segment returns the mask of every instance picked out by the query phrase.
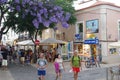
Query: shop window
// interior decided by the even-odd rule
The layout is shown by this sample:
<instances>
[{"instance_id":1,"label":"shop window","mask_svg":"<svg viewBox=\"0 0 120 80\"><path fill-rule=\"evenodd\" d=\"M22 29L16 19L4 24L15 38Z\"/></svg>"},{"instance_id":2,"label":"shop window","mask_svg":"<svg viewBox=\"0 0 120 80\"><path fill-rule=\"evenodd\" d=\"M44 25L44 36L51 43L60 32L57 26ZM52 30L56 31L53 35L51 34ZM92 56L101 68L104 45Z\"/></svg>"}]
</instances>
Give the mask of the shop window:
<instances>
[{"instance_id":1,"label":"shop window","mask_svg":"<svg viewBox=\"0 0 120 80\"><path fill-rule=\"evenodd\" d=\"M116 54L117 53L116 48L112 48L109 50L110 54Z\"/></svg>"},{"instance_id":2,"label":"shop window","mask_svg":"<svg viewBox=\"0 0 120 80\"><path fill-rule=\"evenodd\" d=\"M96 45L92 44L94 45L91 45L91 55L95 57L96 57Z\"/></svg>"},{"instance_id":3,"label":"shop window","mask_svg":"<svg viewBox=\"0 0 120 80\"><path fill-rule=\"evenodd\" d=\"M81 44L79 45L78 46L78 50L82 55L83 51L83 45Z\"/></svg>"},{"instance_id":4,"label":"shop window","mask_svg":"<svg viewBox=\"0 0 120 80\"><path fill-rule=\"evenodd\" d=\"M79 26L79 33L83 32L83 23L80 23Z\"/></svg>"}]
</instances>

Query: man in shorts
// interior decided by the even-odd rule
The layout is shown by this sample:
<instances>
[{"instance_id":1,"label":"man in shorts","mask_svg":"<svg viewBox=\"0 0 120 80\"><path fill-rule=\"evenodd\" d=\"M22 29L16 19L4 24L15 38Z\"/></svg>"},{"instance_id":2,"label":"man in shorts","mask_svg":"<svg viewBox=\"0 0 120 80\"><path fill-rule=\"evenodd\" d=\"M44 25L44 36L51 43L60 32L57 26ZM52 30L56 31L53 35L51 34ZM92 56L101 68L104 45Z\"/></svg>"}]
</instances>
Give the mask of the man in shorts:
<instances>
[{"instance_id":1,"label":"man in shorts","mask_svg":"<svg viewBox=\"0 0 120 80\"><path fill-rule=\"evenodd\" d=\"M36 64L38 71L39 80L45 80L45 77L44 77L46 74L46 70L48 62L47 61L45 58L45 57L43 53L41 53L40 52L39 57L37 61L37 64Z\"/></svg>"},{"instance_id":2,"label":"man in shorts","mask_svg":"<svg viewBox=\"0 0 120 80\"><path fill-rule=\"evenodd\" d=\"M74 73L74 80L78 80L78 73L80 72L80 68L81 64L80 58L77 54L79 53L77 52L79 51L75 50L71 60L71 66Z\"/></svg>"}]
</instances>

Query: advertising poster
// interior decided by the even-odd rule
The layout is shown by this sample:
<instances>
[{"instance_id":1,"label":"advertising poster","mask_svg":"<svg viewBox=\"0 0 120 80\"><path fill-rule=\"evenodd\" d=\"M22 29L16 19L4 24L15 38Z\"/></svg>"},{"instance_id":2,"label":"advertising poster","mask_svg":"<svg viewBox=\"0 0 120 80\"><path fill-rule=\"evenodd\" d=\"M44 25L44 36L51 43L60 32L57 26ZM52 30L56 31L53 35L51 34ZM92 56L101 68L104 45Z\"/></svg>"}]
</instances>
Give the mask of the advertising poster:
<instances>
[{"instance_id":1,"label":"advertising poster","mask_svg":"<svg viewBox=\"0 0 120 80\"><path fill-rule=\"evenodd\" d=\"M96 20L90 20L86 21L86 29L87 33L98 33L99 31L99 24L98 19L94 19Z\"/></svg>"}]
</instances>

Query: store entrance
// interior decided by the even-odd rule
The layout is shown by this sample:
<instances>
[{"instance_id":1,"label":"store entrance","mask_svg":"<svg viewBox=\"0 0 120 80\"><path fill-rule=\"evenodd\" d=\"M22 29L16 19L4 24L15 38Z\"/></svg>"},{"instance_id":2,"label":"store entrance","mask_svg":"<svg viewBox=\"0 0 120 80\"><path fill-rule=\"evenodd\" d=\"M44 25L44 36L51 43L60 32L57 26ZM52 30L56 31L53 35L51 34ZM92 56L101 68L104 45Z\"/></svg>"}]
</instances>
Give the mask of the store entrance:
<instances>
[{"instance_id":1,"label":"store entrance","mask_svg":"<svg viewBox=\"0 0 120 80\"><path fill-rule=\"evenodd\" d=\"M80 56L88 57L92 57L96 58L97 54L97 45L95 44L77 44L79 45L74 45L74 48L78 50Z\"/></svg>"},{"instance_id":2,"label":"store entrance","mask_svg":"<svg viewBox=\"0 0 120 80\"><path fill-rule=\"evenodd\" d=\"M95 44L92 44L91 47L91 56L96 59L97 53L97 49Z\"/></svg>"},{"instance_id":3,"label":"store entrance","mask_svg":"<svg viewBox=\"0 0 120 80\"><path fill-rule=\"evenodd\" d=\"M84 44L83 47L83 56L86 57L92 57L96 58L97 52L96 44Z\"/></svg>"},{"instance_id":4,"label":"store entrance","mask_svg":"<svg viewBox=\"0 0 120 80\"><path fill-rule=\"evenodd\" d=\"M80 54L83 53L83 45L81 44L79 45L78 46L78 50Z\"/></svg>"}]
</instances>

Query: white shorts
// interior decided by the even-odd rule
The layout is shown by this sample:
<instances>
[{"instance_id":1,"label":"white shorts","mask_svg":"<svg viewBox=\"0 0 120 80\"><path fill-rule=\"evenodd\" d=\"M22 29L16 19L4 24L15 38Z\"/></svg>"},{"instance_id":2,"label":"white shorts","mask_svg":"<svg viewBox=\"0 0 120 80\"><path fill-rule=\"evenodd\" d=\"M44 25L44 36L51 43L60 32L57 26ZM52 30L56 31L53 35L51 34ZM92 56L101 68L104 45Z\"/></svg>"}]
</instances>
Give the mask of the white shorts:
<instances>
[{"instance_id":1,"label":"white shorts","mask_svg":"<svg viewBox=\"0 0 120 80\"><path fill-rule=\"evenodd\" d=\"M2 62L2 66L7 66L8 64L7 60L4 60L3 58Z\"/></svg>"},{"instance_id":2,"label":"white shorts","mask_svg":"<svg viewBox=\"0 0 120 80\"><path fill-rule=\"evenodd\" d=\"M24 62L25 61L25 57L21 57L21 61Z\"/></svg>"}]
</instances>

